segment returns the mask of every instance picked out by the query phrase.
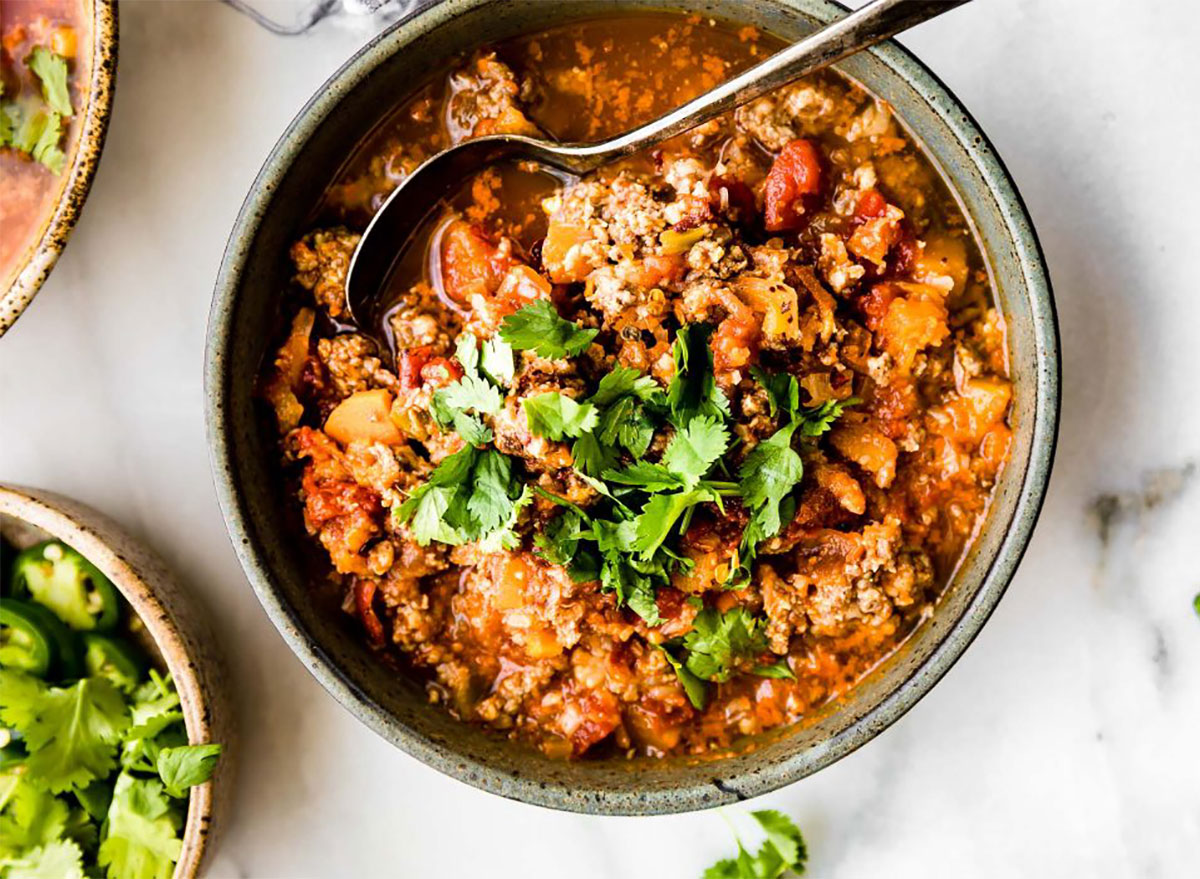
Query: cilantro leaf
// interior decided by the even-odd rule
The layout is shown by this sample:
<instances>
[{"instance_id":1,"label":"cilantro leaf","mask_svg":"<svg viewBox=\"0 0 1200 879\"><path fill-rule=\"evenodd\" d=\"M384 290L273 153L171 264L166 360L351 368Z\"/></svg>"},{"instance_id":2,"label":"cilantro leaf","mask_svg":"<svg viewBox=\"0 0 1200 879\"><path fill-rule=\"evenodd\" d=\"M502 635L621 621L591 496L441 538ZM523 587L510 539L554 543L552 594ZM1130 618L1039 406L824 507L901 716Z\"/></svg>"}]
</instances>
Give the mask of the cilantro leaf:
<instances>
[{"instance_id":1,"label":"cilantro leaf","mask_svg":"<svg viewBox=\"0 0 1200 879\"><path fill-rule=\"evenodd\" d=\"M499 527L510 516L513 500L510 496L513 479L511 458L493 449L488 449L480 454L473 469L473 482L472 491L467 501L467 509L474 518L481 533L487 534Z\"/></svg>"},{"instance_id":2,"label":"cilantro leaf","mask_svg":"<svg viewBox=\"0 0 1200 879\"><path fill-rule=\"evenodd\" d=\"M515 541L510 531L516 520L516 503L523 495L522 479L513 471L511 459L494 449L480 450L468 445L444 459L432 473L426 482L414 490L406 501L395 509L394 515L399 522L408 524L419 544L423 546L433 541L454 545L486 540L499 530L507 533L494 538L502 545Z\"/></svg>"},{"instance_id":3,"label":"cilantro leaf","mask_svg":"<svg viewBox=\"0 0 1200 879\"><path fill-rule=\"evenodd\" d=\"M801 832L790 818L777 810L759 810L750 813L763 829L767 837L766 844L773 846L782 861L792 870L798 872L803 870L804 863L807 859L807 851Z\"/></svg>"},{"instance_id":4,"label":"cilantro leaf","mask_svg":"<svg viewBox=\"0 0 1200 879\"><path fill-rule=\"evenodd\" d=\"M494 553L502 549L509 550L516 549L520 544L520 538L515 529L521 510L532 502L533 495L529 485L525 485L517 498L511 503L507 517L492 531L479 540L479 548L482 553Z\"/></svg>"},{"instance_id":5,"label":"cilantro leaf","mask_svg":"<svg viewBox=\"0 0 1200 879\"><path fill-rule=\"evenodd\" d=\"M634 368L618 365L600 379L595 393L589 398L589 402L601 407L610 405L626 395L631 395L639 400L661 406L665 404L665 395L661 388L653 377L643 375Z\"/></svg>"},{"instance_id":6,"label":"cilantro leaf","mask_svg":"<svg viewBox=\"0 0 1200 879\"><path fill-rule=\"evenodd\" d=\"M650 558L670 535L672 529L686 510L709 497L707 492L695 490L668 494L657 494L652 496L636 519L636 538L633 548L640 553L643 559Z\"/></svg>"},{"instance_id":7,"label":"cilantro leaf","mask_svg":"<svg viewBox=\"0 0 1200 879\"><path fill-rule=\"evenodd\" d=\"M602 590L616 593L619 605L627 605L646 621L650 625L659 625L661 621L656 602L654 586L649 575L653 570L640 569L636 562L625 558L620 552L612 551L605 555L600 572L600 579Z\"/></svg>"},{"instance_id":8,"label":"cilantro leaf","mask_svg":"<svg viewBox=\"0 0 1200 879\"><path fill-rule=\"evenodd\" d=\"M616 466L618 462L618 455L616 450L610 446L603 445L594 433L586 433L577 439L572 446L572 456L575 467L587 476L597 477L606 471Z\"/></svg>"},{"instance_id":9,"label":"cilantro leaf","mask_svg":"<svg viewBox=\"0 0 1200 879\"><path fill-rule=\"evenodd\" d=\"M728 448L729 433L718 420L710 417L698 417L690 420L682 429L678 430L663 455L662 464L671 472L681 478L688 487L694 487Z\"/></svg>"},{"instance_id":10,"label":"cilantro leaf","mask_svg":"<svg viewBox=\"0 0 1200 879\"><path fill-rule=\"evenodd\" d=\"M662 648L665 657L674 670L692 705L702 711L707 701L708 689L706 683L693 674L687 667L670 652L666 648Z\"/></svg>"},{"instance_id":11,"label":"cilantro leaf","mask_svg":"<svg viewBox=\"0 0 1200 879\"><path fill-rule=\"evenodd\" d=\"M539 555L554 564L568 566L575 558L584 528L585 515L577 509L566 509L551 521L544 530L535 535L534 544L540 550Z\"/></svg>"},{"instance_id":12,"label":"cilantro leaf","mask_svg":"<svg viewBox=\"0 0 1200 879\"><path fill-rule=\"evenodd\" d=\"M4 103L0 103L0 147L13 146L14 130L16 126L16 119L17 109L15 105Z\"/></svg>"},{"instance_id":13,"label":"cilantro leaf","mask_svg":"<svg viewBox=\"0 0 1200 879\"><path fill-rule=\"evenodd\" d=\"M462 486L469 480L478 452L473 446L468 445L443 459L430 475L426 482L413 491L405 502L395 509L394 515L399 522L409 524L419 544L424 546L433 541L456 545L465 541L443 519Z\"/></svg>"},{"instance_id":14,"label":"cilantro leaf","mask_svg":"<svg viewBox=\"0 0 1200 879\"><path fill-rule=\"evenodd\" d=\"M761 520L762 538L773 536L781 528L780 502L803 478L803 463L801 457L792 447L792 436L801 423L792 422L752 449L743 462L739 470L741 496L746 506L753 510L760 508L764 511Z\"/></svg>"},{"instance_id":15,"label":"cilantro leaf","mask_svg":"<svg viewBox=\"0 0 1200 879\"><path fill-rule=\"evenodd\" d=\"M162 676L156 670L151 669L148 680L139 686L134 692L131 710L131 727L125 735L126 740L131 740L154 737L171 724L183 720L178 693L172 684L170 675Z\"/></svg>"},{"instance_id":16,"label":"cilantro leaf","mask_svg":"<svg viewBox=\"0 0 1200 879\"><path fill-rule=\"evenodd\" d=\"M786 658L782 658L773 663L757 666L751 670L753 674L762 677L777 679L784 679L795 680L795 676L787 662Z\"/></svg>"},{"instance_id":17,"label":"cilantro leaf","mask_svg":"<svg viewBox=\"0 0 1200 879\"><path fill-rule=\"evenodd\" d=\"M786 874L799 875L804 873L807 859L807 852L802 835L792 820L776 810L760 810L749 813L765 832L766 837L756 854L752 855L746 850L740 838L735 835L737 850L736 858L720 860L703 873L703 879L778 879Z\"/></svg>"},{"instance_id":18,"label":"cilantro leaf","mask_svg":"<svg viewBox=\"0 0 1200 879\"><path fill-rule=\"evenodd\" d=\"M654 425L650 419L646 405L631 394L622 397L606 408L600 420L596 433L600 442L611 447L623 446L635 458L640 458L645 454L654 437Z\"/></svg>"},{"instance_id":19,"label":"cilantro leaf","mask_svg":"<svg viewBox=\"0 0 1200 879\"><path fill-rule=\"evenodd\" d=\"M105 777L115 767L118 740L129 724L129 716L121 692L104 678L84 678L68 688L41 687L34 696L23 681L13 692L6 686L0 686L0 714L7 722L11 719L23 735L30 755L25 765L31 776L53 792L86 787L93 779ZM12 672L5 672L2 680L6 684L11 681Z\"/></svg>"},{"instance_id":20,"label":"cilantro leaf","mask_svg":"<svg viewBox=\"0 0 1200 879\"><path fill-rule=\"evenodd\" d=\"M477 415L497 415L503 407L503 398L496 386L479 372L481 362L478 342L472 334L464 333L456 341L456 357L464 369L463 377L435 391L430 400L430 411L437 423L444 428L452 426L468 446L480 446L490 442L494 436ZM508 349L510 368L512 350ZM503 364L492 363L498 370ZM511 368L508 376L511 381Z\"/></svg>"},{"instance_id":21,"label":"cilantro leaf","mask_svg":"<svg viewBox=\"0 0 1200 879\"><path fill-rule=\"evenodd\" d=\"M767 646L761 622L743 607L735 607L723 614L714 608L707 608L699 612L693 623L693 628L684 638L683 644L688 652L686 667L700 679L724 683L730 678L740 662L766 652Z\"/></svg>"},{"instance_id":22,"label":"cilantro leaf","mask_svg":"<svg viewBox=\"0 0 1200 879\"><path fill-rule=\"evenodd\" d=\"M834 423L844 412L848 408L861 402L858 398L852 397L841 401L829 400L814 409L805 411L803 415L803 424L801 428L801 434L805 437L818 437L829 431Z\"/></svg>"},{"instance_id":23,"label":"cilantro leaf","mask_svg":"<svg viewBox=\"0 0 1200 879\"><path fill-rule=\"evenodd\" d=\"M467 374L457 381L437 390L435 394L441 406L452 411L466 412L472 410L482 414L493 415L498 413L504 404L497 388L487 380L476 375Z\"/></svg>"},{"instance_id":24,"label":"cilantro leaf","mask_svg":"<svg viewBox=\"0 0 1200 879\"><path fill-rule=\"evenodd\" d=\"M464 373L461 378L435 391L430 401L430 411L437 423L444 428L451 425L468 446L479 446L491 442L493 435L477 415L497 415L503 407L503 398L496 386L479 373L480 355L477 341L473 335L463 333L456 342L456 357L463 367Z\"/></svg>"},{"instance_id":25,"label":"cilantro leaf","mask_svg":"<svg viewBox=\"0 0 1200 879\"><path fill-rule=\"evenodd\" d=\"M216 762L222 751L222 744L200 744L164 748L158 753L156 769L169 795L176 798L184 798L188 788L204 783L212 776Z\"/></svg>"},{"instance_id":26,"label":"cilantro leaf","mask_svg":"<svg viewBox=\"0 0 1200 879\"><path fill-rule=\"evenodd\" d=\"M9 120L9 142L13 148L28 154L35 160L41 162L55 174L62 173L66 158L58 146L61 137L61 119L58 113L42 109L21 111L16 105L11 105L6 114Z\"/></svg>"},{"instance_id":27,"label":"cilantro leaf","mask_svg":"<svg viewBox=\"0 0 1200 879\"><path fill-rule=\"evenodd\" d=\"M662 464L640 461L620 470L607 470L603 472L603 479L616 484L638 487L649 493L663 492L685 487L686 483L682 477L674 473Z\"/></svg>"},{"instance_id":28,"label":"cilantro leaf","mask_svg":"<svg viewBox=\"0 0 1200 879\"><path fill-rule=\"evenodd\" d=\"M541 356L553 359L577 356L590 345L599 330L581 328L576 324L560 317L552 302L541 298L504 318L498 335L515 350L532 350Z\"/></svg>"},{"instance_id":29,"label":"cilantro leaf","mask_svg":"<svg viewBox=\"0 0 1200 879\"><path fill-rule=\"evenodd\" d=\"M99 850L98 863L107 868L108 879L170 879L182 847L178 835L179 817L172 808L159 779L140 779L123 771L117 779L106 822L107 831Z\"/></svg>"},{"instance_id":30,"label":"cilantro leaf","mask_svg":"<svg viewBox=\"0 0 1200 879\"><path fill-rule=\"evenodd\" d=\"M705 324L691 324L680 329L673 344L675 372L667 391L667 400L671 413L671 420L678 426L686 425L693 417L706 416L718 419L729 416L729 404L723 392L716 386L713 371L713 356L708 342L714 328Z\"/></svg>"},{"instance_id":31,"label":"cilantro leaf","mask_svg":"<svg viewBox=\"0 0 1200 879\"><path fill-rule=\"evenodd\" d=\"M15 767L0 776L0 861L30 849L51 843L63 836L68 818L68 809L65 802L33 783L24 769Z\"/></svg>"},{"instance_id":32,"label":"cilantro leaf","mask_svg":"<svg viewBox=\"0 0 1200 879\"><path fill-rule=\"evenodd\" d=\"M27 60L27 66L37 76L41 83L43 96L52 110L63 116L71 116L73 112L68 89L68 68L66 59L42 46L36 46Z\"/></svg>"},{"instance_id":33,"label":"cilantro leaf","mask_svg":"<svg viewBox=\"0 0 1200 879\"><path fill-rule=\"evenodd\" d=\"M785 420L791 421L800 409L799 394L799 385L795 376L786 373L770 374L759 366L753 366L750 371L755 380L767 391L771 417L782 413Z\"/></svg>"},{"instance_id":34,"label":"cilantro leaf","mask_svg":"<svg viewBox=\"0 0 1200 879\"><path fill-rule=\"evenodd\" d=\"M579 403L567 395L551 391L525 399L522 404L530 431L535 435L546 437L552 440L561 440L565 437L577 438L590 431L596 426L598 418L596 407L590 403Z\"/></svg>"},{"instance_id":35,"label":"cilantro leaf","mask_svg":"<svg viewBox=\"0 0 1200 879\"><path fill-rule=\"evenodd\" d=\"M85 879L82 851L74 841L60 839L29 851L17 859L8 861L4 874L5 879Z\"/></svg>"},{"instance_id":36,"label":"cilantro leaf","mask_svg":"<svg viewBox=\"0 0 1200 879\"><path fill-rule=\"evenodd\" d=\"M47 115L45 124L29 152L33 159L39 162L55 174L61 174L65 166L65 155L59 146L62 134L61 119L58 113L52 112Z\"/></svg>"}]
</instances>

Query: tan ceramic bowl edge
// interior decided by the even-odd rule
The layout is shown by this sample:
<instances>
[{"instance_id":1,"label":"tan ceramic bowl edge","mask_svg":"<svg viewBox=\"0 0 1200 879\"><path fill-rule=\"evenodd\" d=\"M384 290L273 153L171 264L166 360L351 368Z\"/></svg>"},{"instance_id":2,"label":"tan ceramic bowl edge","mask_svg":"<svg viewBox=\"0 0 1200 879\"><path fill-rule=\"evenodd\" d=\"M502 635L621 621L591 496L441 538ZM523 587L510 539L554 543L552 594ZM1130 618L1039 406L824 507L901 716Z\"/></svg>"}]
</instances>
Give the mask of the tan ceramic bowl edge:
<instances>
[{"instance_id":1,"label":"tan ceramic bowl edge","mask_svg":"<svg viewBox=\"0 0 1200 879\"><path fill-rule=\"evenodd\" d=\"M236 745L223 663L215 651L216 640L206 620L191 597L155 554L97 511L70 499L47 491L0 484L0 513L34 526L75 548L110 578L144 623L179 691L186 729L190 743L219 742L226 746L211 781L191 789L181 853L173 879L190 879L199 875L227 814L231 792Z\"/></svg>"}]
</instances>

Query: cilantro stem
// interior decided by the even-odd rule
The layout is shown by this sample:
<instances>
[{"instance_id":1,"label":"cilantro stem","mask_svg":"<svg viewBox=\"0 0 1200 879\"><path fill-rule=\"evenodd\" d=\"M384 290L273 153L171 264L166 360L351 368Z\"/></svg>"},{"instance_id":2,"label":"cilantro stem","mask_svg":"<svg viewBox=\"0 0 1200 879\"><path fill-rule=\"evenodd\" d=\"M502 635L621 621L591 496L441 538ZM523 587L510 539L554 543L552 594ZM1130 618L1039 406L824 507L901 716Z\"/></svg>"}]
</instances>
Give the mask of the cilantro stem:
<instances>
[{"instance_id":1,"label":"cilantro stem","mask_svg":"<svg viewBox=\"0 0 1200 879\"><path fill-rule=\"evenodd\" d=\"M536 485L531 485L533 491L548 500L558 505L566 507L574 511L586 520L591 520L587 512L577 505Z\"/></svg>"}]
</instances>

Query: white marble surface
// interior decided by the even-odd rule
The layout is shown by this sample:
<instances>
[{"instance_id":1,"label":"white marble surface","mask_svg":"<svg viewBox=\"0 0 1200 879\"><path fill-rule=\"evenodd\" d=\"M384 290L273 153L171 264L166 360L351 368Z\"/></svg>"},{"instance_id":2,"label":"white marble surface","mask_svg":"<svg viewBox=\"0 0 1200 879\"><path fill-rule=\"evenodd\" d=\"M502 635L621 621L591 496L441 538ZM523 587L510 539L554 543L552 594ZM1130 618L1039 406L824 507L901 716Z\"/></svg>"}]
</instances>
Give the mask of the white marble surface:
<instances>
[{"instance_id":1,"label":"white marble surface","mask_svg":"<svg viewBox=\"0 0 1200 879\"><path fill-rule=\"evenodd\" d=\"M1200 398L1195 385L1200 293L1193 262L1200 239L1197 179L1200 7L1181 2L987 0L962 9L906 39L970 107L1001 152L1028 200L1054 274L1065 346L1062 439L1049 499L1025 562L993 619L946 680L894 727L839 764L760 801L796 815L809 839L813 877L1179 877L1200 875L1200 622L1190 604L1200 585L1195 553L1200 532ZM104 509L160 550L211 607L234 671L245 742L235 816L211 874L217 877L631 877L693 877L731 846L717 814L614 820L559 814L500 800L440 776L377 739L327 696L290 653L259 608L229 547L211 484L203 423L202 348L211 287L229 228L260 163L296 109L380 22L327 23L306 38L273 38L214 2L123 0L119 89L109 143L90 201L64 258L30 310L0 343L0 479L60 490Z\"/></svg>"}]
</instances>

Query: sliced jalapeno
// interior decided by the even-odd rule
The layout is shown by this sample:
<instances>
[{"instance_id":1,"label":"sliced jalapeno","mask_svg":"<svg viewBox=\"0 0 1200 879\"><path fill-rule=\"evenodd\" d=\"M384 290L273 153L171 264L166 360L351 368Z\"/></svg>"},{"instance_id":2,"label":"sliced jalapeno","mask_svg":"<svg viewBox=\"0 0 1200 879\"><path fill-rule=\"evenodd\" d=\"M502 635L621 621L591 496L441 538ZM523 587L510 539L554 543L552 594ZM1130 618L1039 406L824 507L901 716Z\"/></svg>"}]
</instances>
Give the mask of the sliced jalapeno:
<instances>
[{"instance_id":1,"label":"sliced jalapeno","mask_svg":"<svg viewBox=\"0 0 1200 879\"><path fill-rule=\"evenodd\" d=\"M50 633L43 625L36 611L31 611L32 606L18 600L6 599L0 602L0 666L25 672L40 678L47 677L56 659L57 647Z\"/></svg>"},{"instance_id":2,"label":"sliced jalapeno","mask_svg":"<svg viewBox=\"0 0 1200 879\"><path fill-rule=\"evenodd\" d=\"M11 658L0 650L0 664L17 669L24 651L17 646L25 643L25 635L30 631L37 631L49 646L49 662L41 672L34 671L36 664L22 669L30 673L57 680L80 677L83 667L81 646L77 636L72 632L49 610L41 605L17 599L5 598L0 603L0 643L5 648L14 647Z\"/></svg>"},{"instance_id":3,"label":"sliced jalapeno","mask_svg":"<svg viewBox=\"0 0 1200 879\"><path fill-rule=\"evenodd\" d=\"M74 549L59 541L51 540L29 547L18 554L13 565L13 584L16 595L27 594L36 602L50 609L72 629L87 631L109 631L117 625L120 615L120 600L117 590L108 578Z\"/></svg>"},{"instance_id":4,"label":"sliced jalapeno","mask_svg":"<svg viewBox=\"0 0 1200 879\"><path fill-rule=\"evenodd\" d=\"M84 663L87 675L104 677L120 689L130 692L141 682L145 668L145 663L139 652L130 644L102 635L91 633L84 633L83 640L85 650Z\"/></svg>"}]
</instances>

